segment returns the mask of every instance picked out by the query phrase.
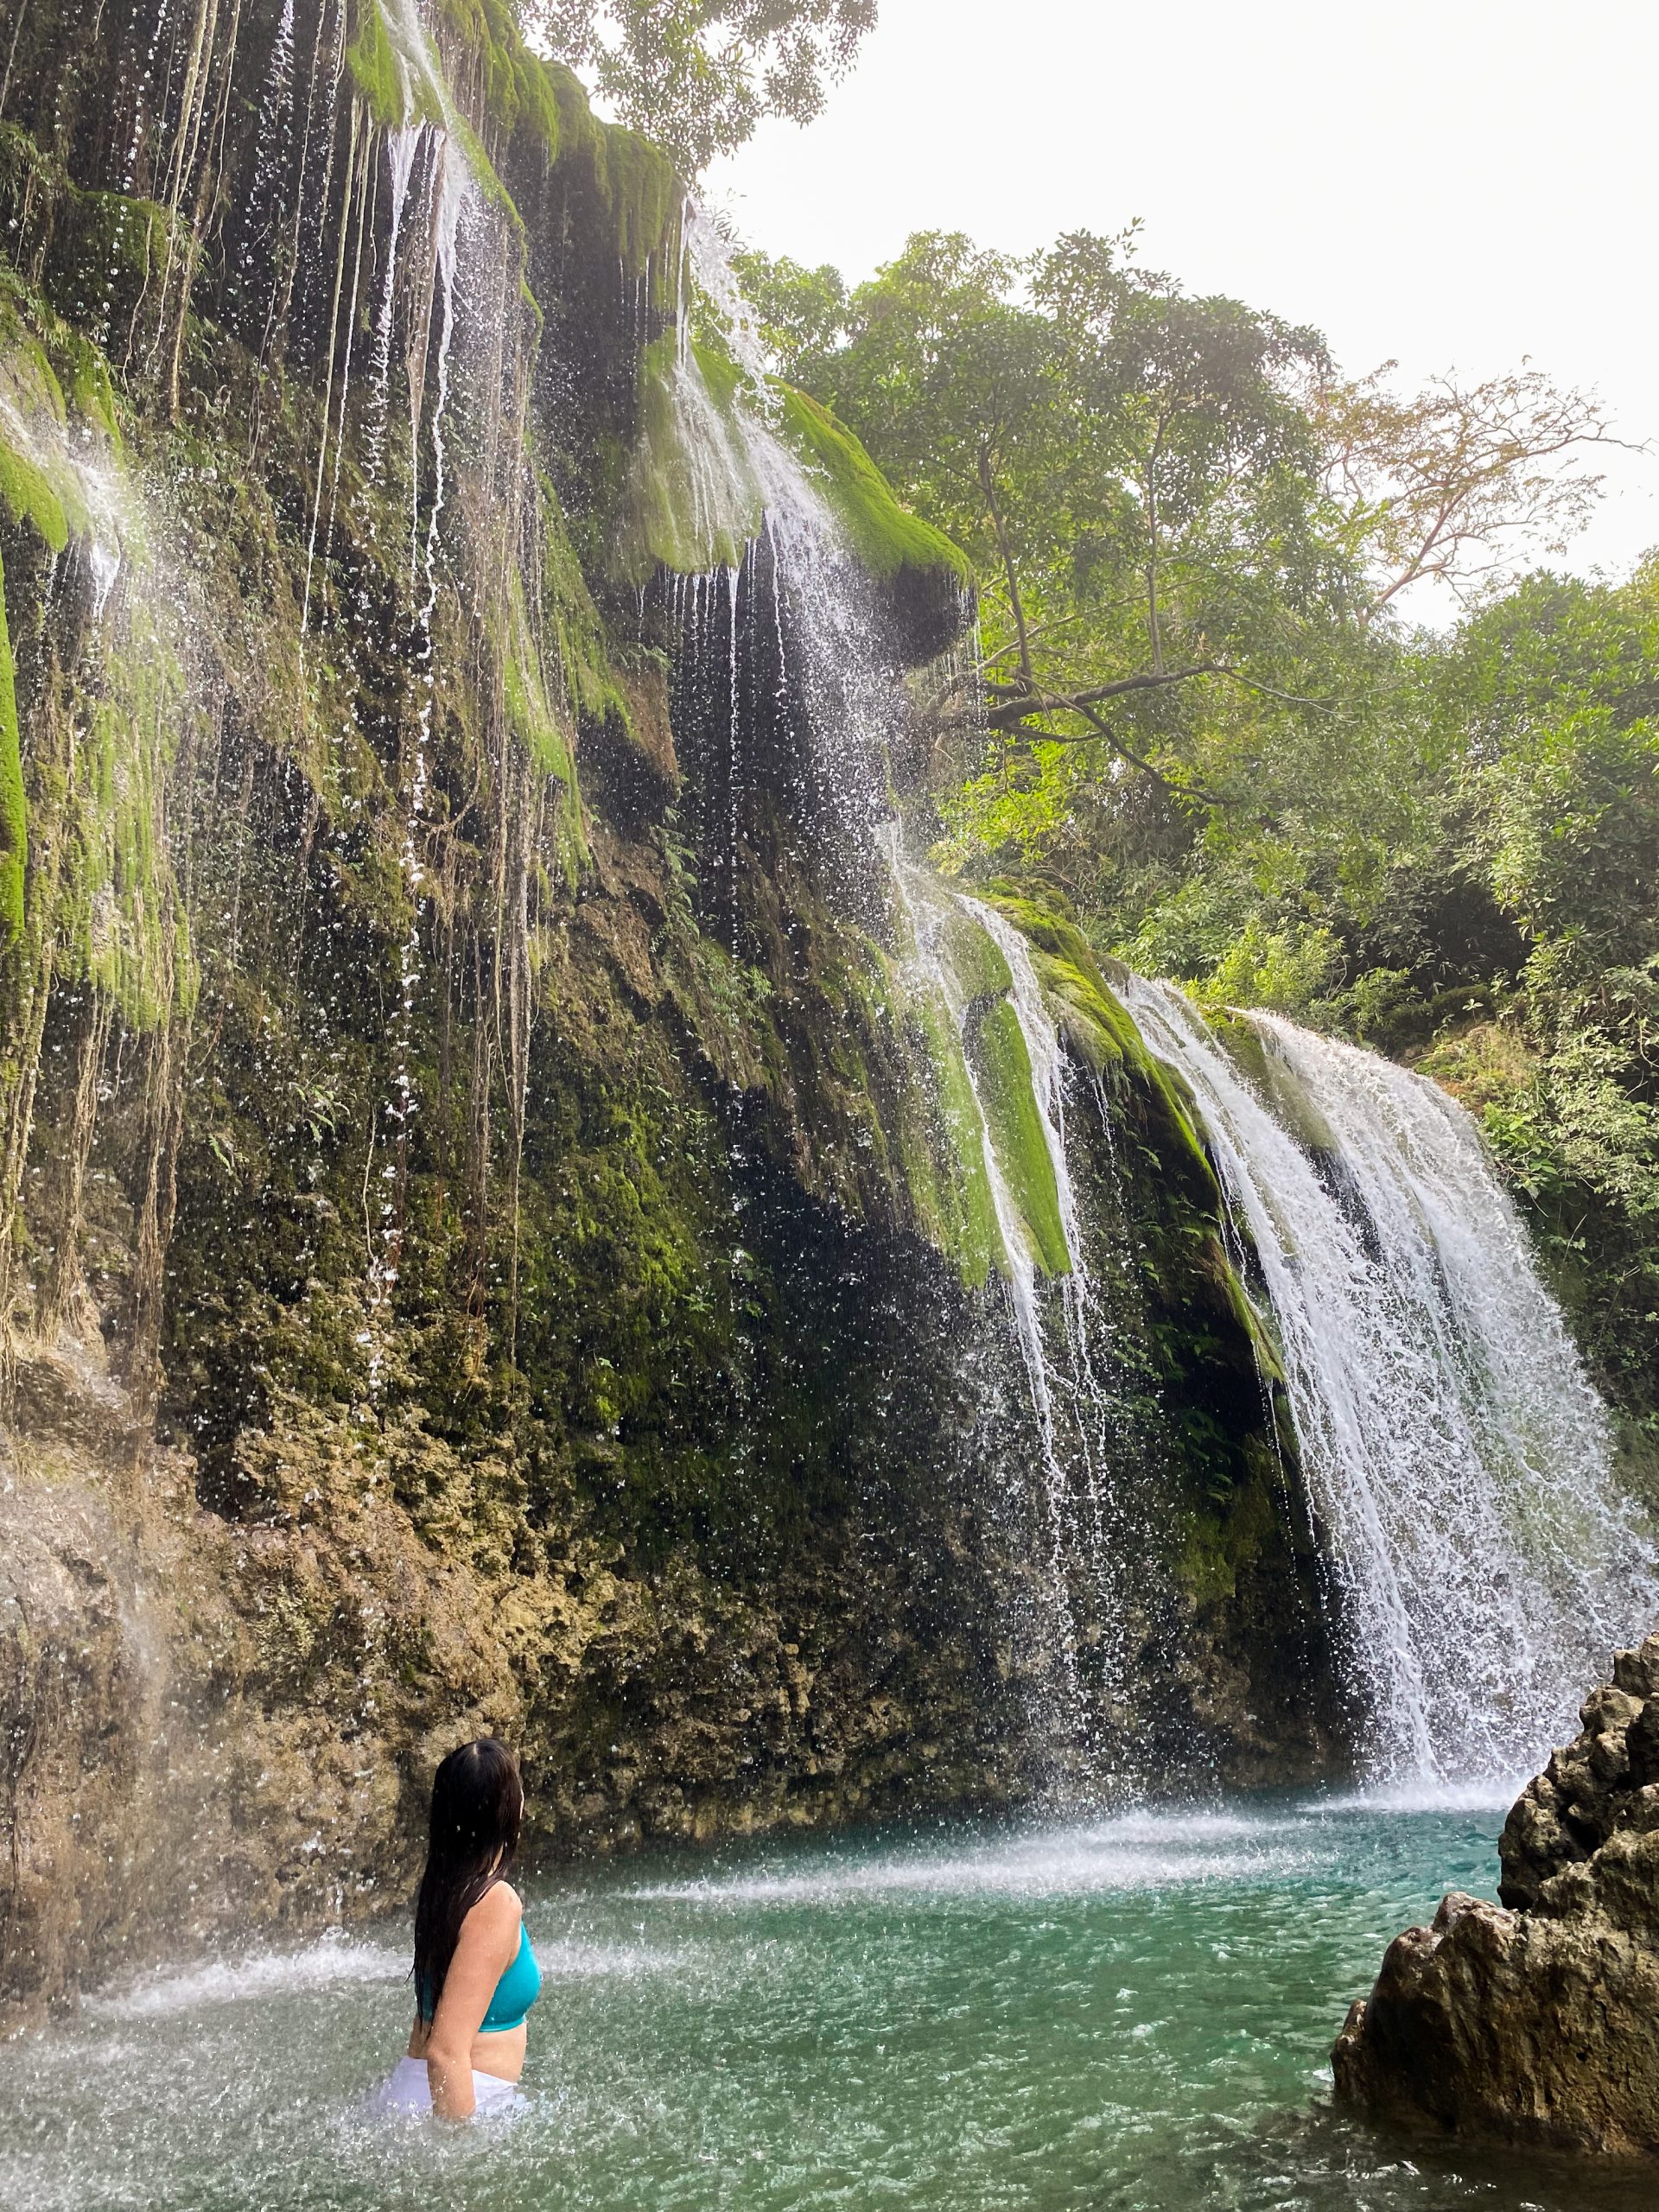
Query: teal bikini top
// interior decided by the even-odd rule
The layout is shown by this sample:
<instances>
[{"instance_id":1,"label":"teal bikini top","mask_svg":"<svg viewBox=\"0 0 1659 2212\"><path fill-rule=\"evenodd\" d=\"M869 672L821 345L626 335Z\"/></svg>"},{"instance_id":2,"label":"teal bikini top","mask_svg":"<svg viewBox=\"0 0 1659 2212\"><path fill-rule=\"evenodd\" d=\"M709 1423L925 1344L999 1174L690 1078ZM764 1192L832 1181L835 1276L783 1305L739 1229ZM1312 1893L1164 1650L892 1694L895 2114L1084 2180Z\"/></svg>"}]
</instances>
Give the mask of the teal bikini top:
<instances>
[{"instance_id":1,"label":"teal bikini top","mask_svg":"<svg viewBox=\"0 0 1659 2212\"><path fill-rule=\"evenodd\" d=\"M521 1923L519 1945L514 1958L499 1981L480 2024L480 2032L498 2032L515 2029L524 2024L530 2009L538 1999L543 1980L526 1930Z\"/></svg>"},{"instance_id":2,"label":"teal bikini top","mask_svg":"<svg viewBox=\"0 0 1659 2212\"><path fill-rule=\"evenodd\" d=\"M527 1929L521 1922L519 1942L515 1956L498 1982L478 2031L485 2034L514 2030L524 2024L529 2012L540 1995L543 1979L529 1940ZM429 2022L435 2008L429 2008L423 1993L421 2009L423 2017Z\"/></svg>"}]
</instances>

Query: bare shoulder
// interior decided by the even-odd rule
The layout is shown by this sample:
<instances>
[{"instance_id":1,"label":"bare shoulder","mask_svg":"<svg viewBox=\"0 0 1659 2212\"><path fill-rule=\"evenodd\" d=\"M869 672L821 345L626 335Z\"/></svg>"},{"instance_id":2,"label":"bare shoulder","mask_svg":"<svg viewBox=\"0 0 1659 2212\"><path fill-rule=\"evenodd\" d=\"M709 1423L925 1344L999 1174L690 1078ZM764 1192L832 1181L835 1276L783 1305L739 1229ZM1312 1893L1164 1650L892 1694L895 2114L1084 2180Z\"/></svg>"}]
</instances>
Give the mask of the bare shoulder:
<instances>
[{"instance_id":1,"label":"bare shoulder","mask_svg":"<svg viewBox=\"0 0 1659 2212\"><path fill-rule=\"evenodd\" d=\"M470 1910L466 1916L466 1923L490 1932L516 1929L523 1916L523 1902L515 1890L506 1882L495 1882Z\"/></svg>"}]
</instances>

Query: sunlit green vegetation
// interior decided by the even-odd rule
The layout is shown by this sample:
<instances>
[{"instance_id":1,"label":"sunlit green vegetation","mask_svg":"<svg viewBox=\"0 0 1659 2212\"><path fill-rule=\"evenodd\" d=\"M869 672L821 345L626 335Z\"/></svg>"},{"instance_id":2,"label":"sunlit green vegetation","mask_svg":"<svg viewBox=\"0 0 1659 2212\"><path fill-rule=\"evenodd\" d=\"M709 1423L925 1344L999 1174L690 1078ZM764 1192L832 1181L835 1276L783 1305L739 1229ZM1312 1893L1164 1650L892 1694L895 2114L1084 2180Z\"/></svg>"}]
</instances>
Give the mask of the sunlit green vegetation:
<instances>
[{"instance_id":1,"label":"sunlit green vegetation","mask_svg":"<svg viewBox=\"0 0 1659 2212\"><path fill-rule=\"evenodd\" d=\"M1197 298L1140 261L1133 232L1110 240L1080 232L1025 260L984 251L960 235L920 234L867 284L751 255L745 271L780 369L849 423L909 504L969 551L981 582L982 652L937 709L930 831L938 862L971 882L1015 882L1073 915L1097 950L1185 981L1211 1003L1270 1007L1421 1064L1477 1109L1538 1227L1598 1363L1628 1404L1652 1411L1659 1342L1659 559L1623 581L1579 582L1551 568L1594 505L1597 451L1614 433L1593 397L1556 389L1536 370L1402 397L1384 373L1345 381L1319 334L1224 298Z\"/></svg>"}]
</instances>

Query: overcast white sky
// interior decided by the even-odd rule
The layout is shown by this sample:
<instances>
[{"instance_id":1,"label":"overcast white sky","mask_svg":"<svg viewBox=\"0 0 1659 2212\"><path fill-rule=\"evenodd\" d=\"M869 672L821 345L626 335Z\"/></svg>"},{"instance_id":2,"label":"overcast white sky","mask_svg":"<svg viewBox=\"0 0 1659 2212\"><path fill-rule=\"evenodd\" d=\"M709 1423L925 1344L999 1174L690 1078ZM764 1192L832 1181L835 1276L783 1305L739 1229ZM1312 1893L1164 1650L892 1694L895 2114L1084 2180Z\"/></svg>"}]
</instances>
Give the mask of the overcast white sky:
<instances>
[{"instance_id":1,"label":"overcast white sky","mask_svg":"<svg viewBox=\"0 0 1659 2212\"><path fill-rule=\"evenodd\" d=\"M1076 226L1109 232L1144 218L1143 257L1199 291L1220 291L1324 329L1344 365L1357 373L1395 355L1408 382L1452 365L1477 378L1532 360L1560 381L1598 386L1631 439L1659 438L1659 287L1654 103L1659 82L1659 7L1645 0L1401 0L1376 9L1332 0L1192 0L1183 7L1105 6L1095 0L881 0L881 22L823 117L807 130L772 124L709 181L753 243L811 264L830 261L857 279L894 254L912 229L963 228L984 244L1023 251ZM1573 565L1623 568L1659 538L1659 459L1611 454L1609 497Z\"/></svg>"}]
</instances>

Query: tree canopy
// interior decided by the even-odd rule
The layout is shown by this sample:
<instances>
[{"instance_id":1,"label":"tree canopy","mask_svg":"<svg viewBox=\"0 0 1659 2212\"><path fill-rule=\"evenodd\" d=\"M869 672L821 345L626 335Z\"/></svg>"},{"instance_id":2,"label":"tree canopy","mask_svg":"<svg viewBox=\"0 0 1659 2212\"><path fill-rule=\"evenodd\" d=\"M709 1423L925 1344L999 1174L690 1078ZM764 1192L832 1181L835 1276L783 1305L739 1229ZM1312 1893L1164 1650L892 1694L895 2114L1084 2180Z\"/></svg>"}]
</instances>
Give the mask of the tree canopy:
<instances>
[{"instance_id":1,"label":"tree canopy","mask_svg":"<svg viewBox=\"0 0 1659 2212\"><path fill-rule=\"evenodd\" d=\"M1381 372L1345 379L1319 334L1224 297L1198 297L1140 261L1133 230L1110 238L1079 232L1028 257L991 252L958 233L924 232L866 283L751 255L744 274L779 367L849 422L906 498L969 551L982 581L978 655L927 692L935 741L926 806L936 863L975 882L1007 882L1064 906L1100 947L1223 1003L1269 1007L1402 1054L1467 1098L1527 1198L1603 1373L1659 1422L1659 557L1624 583L1582 583L1529 565L1560 553L1592 509L1611 423L1592 396L1559 388L1530 365L1479 384L1446 377L1411 395Z\"/></svg>"},{"instance_id":2,"label":"tree canopy","mask_svg":"<svg viewBox=\"0 0 1659 2212\"><path fill-rule=\"evenodd\" d=\"M672 152L687 177L696 177L715 157L746 142L762 117L772 113L805 123L820 111L828 85L849 67L861 41L876 21L877 0L522 0L522 14L533 37L549 51L588 74L600 93L614 102L623 119Z\"/></svg>"}]
</instances>

